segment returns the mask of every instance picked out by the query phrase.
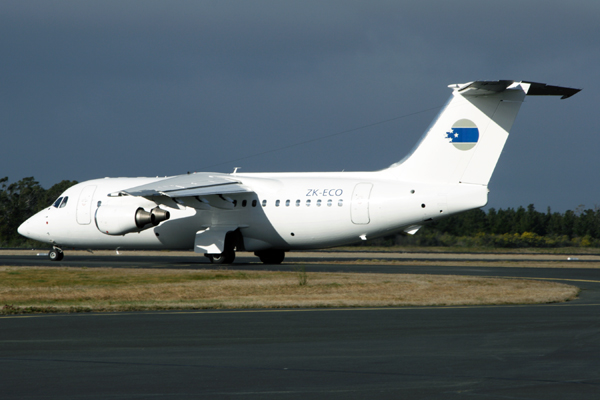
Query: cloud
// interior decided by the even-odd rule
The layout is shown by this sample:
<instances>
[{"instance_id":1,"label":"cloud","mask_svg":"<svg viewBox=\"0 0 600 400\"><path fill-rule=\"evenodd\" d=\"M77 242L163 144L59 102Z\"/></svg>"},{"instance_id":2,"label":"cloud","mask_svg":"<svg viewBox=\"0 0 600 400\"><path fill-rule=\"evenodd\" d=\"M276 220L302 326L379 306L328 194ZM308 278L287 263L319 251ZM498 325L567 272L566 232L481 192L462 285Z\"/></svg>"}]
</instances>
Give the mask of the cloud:
<instances>
[{"instance_id":1,"label":"cloud","mask_svg":"<svg viewBox=\"0 0 600 400\"><path fill-rule=\"evenodd\" d=\"M5 2L0 5L0 48L4 56L0 68L0 126L5 143L1 151L0 169L14 180L33 175L46 187L65 178L82 180L107 175L166 175L213 167L226 171L238 165L247 171L378 169L397 161L411 149L436 113L423 113L378 126L255 157L251 156L368 124L443 105L450 92L445 85L477 79L525 79L587 89L568 102L527 100L492 183L503 196L490 197L515 206L534 201L539 209L556 196L551 189L537 190L527 198L513 196L530 191L531 177L524 171L535 170L536 181L549 187L556 183L542 171L561 164L560 181L575 193L574 166L583 159L594 169L599 161L590 161L590 116L599 97L591 86L598 80L597 20L600 15L600 3L593 1L541 1L519 2L510 0L497 3L470 1L362 1L246 1L103 1ZM567 129L574 139L573 154L554 144ZM573 207L563 195L558 208ZM545 130L544 145L539 144L538 128ZM577 201L589 203L593 196L591 191ZM515 158L525 164L516 172Z\"/></svg>"}]
</instances>

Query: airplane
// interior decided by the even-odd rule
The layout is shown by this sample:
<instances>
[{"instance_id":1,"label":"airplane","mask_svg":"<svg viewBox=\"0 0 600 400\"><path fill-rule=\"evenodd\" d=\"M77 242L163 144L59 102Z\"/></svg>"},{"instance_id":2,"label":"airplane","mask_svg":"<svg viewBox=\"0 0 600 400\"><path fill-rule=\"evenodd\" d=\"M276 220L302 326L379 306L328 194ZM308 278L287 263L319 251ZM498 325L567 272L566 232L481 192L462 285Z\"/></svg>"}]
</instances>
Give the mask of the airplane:
<instances>
[{"instance_id":1,"label":"airplane","mask_svg":"<svg viewBox=\"0 0 600 400\"><path fill-rule=\"evenodd\" d=\"M108 178L85 181L68 189L50 206L25 221L17 230L22 235L54 246L47 256L55 262L64 258L63 249L195 250L217 265L234 263L236 251L252 251L265 264L280 264L289 250L326 248L345 245L400 232L414 234L427 222L487 205L488 184L520 107L526 96L551 95L569 98L581 90L526 81L499 80L495 81L478 81L449 85L452 90L450 98L413 150L403 159L382 170L366 172L257 173L232 173L202 172L168 177Z\"/></svg>"}]
</instances>

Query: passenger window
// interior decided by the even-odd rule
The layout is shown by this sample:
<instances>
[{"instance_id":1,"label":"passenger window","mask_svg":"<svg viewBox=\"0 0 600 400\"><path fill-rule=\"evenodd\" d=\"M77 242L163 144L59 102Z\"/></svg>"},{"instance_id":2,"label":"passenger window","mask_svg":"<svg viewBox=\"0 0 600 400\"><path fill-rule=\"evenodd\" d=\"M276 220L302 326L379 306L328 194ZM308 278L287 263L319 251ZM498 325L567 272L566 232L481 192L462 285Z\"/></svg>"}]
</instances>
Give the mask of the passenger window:
<instances>
[{"instance_id":1,"label":"passenger window","mask_svg":"<svg viewBox=\"0 0 600 400\"><path fill-rule=\"evenodd\" d=\"M343 206L343 199L339 199L338 204L339 207Z\"/></svg>"},{"instance_id":2,"label":"passenger window","mask_svg":"<svg viewBox=\"0 0 600 400\"><path fill-rule=\"evenodd\" d=\"M246 207L247 203L247 200L244 199L242 202L242 207Z\"/></svg>"},{"instance_id":3,"label":"passenger window","mask_svg":"<svg viewBox=\"0 0 600 400\"><path fill-rule=\"evenodd\" d=\"M285 201L287 202L285 203L286 207L289 207L290 203L290 200L289 199Z\"/></svg>"},{"instance_id":4,"label":"passenger window","mask_svg":"<svg viewBox=\"0 0 600 400\"><path fill-rule=\"evenodd\" d=\"M59 207L60 208L64 208L67 204L68 200L68 196L65 196L62 202Z\"/></svg>"},{"instance_id":5,"label":"passenger window","mask_svg":"<svg viewBox=\"0 0 600 400\"><path fill-rule=\"evenodd\" d=\"M63 197L59 197L54 203L53 206L56 208L58 208L63 199Z\"/></svg>"},{"instance_id":6,"label":"passenger window","mask_svg":"<svg viewBox=\"0 0 600 400\"><path fill-rule=\"evenodd\" d=\"M265 198L262 202L262 207L266 207L267 203L267 201Z\"/></svg>"},{"instance_id":7,"label":"passenger window","mask_svg":"<svg viewBox=\"0 0 600 400\"><path fill-rule=\"evenodd\" d=\"M300 206L301 202L302 201L298 199L297 201L296 199L296 205L297 207Z\"/></svg>"},{"instance_id":8,"label":"passenger window","mask_svg":"<svg viewBox=\"0 0 600 400\"><path fill-rule=\"evenodd\" d=\"M252 202L252 207L256 207L257 205L257 201L255 198Z\"/></svg>"},{"instance_id":9,"label":"passenger window","mask_svg":"<svg viewBox=\"0 0 600 400\"><path fill-rule=\"evenodd\" d=\"M316 203L316 206L319 207L321 206L321 199L318 199Z\"/></svg>"},{"instance_id":10,"label":"passenger window","mask_svg":"<svg viewBox=\"0 0 600 400\"><path fill-rule=\"evenodd\" d=\"M311 201L312 200L308 199L306 201L306 206L309 207L311 203Z\"/></svg>"},{"instance_id":11,"label":"passenger window","mask_svg":"<svg viewBox=\"0 0 600 400\"><path fill-rule=\"evenodd\" d=\"M332 199L328 199L327 204L328 207L331 207L332 205Z\"/></svg>"},{"instance_id":12,"label":"passenger window","mask_svg":"<svg viewBox=\"0 0 600 400\"><path fill-rule=\"evenodd\" d=\"M278 207L279 207L280 203L280 200L276 200L275 206Z\"/></svg>"}]
</instances>

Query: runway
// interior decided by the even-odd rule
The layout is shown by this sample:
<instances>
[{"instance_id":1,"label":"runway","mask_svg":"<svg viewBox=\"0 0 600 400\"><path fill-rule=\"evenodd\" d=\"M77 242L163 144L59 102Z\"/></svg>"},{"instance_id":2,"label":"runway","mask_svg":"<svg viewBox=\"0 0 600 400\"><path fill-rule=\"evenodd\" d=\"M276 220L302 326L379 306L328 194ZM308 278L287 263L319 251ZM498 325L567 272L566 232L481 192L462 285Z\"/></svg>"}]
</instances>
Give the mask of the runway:
<instances>
[{"instance_id":1,"label":"runway","mask_svg":"<svg viewBox=\"0 0 600 400\"><path fill-rule=\"evenodd\" d=\"M307 266L307 270L364 271L390 273L423 273L547 278L577 285L583 289L579 299L570 303L530 306L424 307L385 309L204 311L18 316L0 316L0 386L3 399L107 399L156 398L179 399L266 399L353 399L374 398L447 399L470 398L503 399L509 398L530 399L598 398L600 391L600 270L587 268L524 268L389 266L322 264ZM210 268L202 258L144 257L115 258L90 255L65 258L63 264L92 266L97 265L163 268ZM45 265L45 259L22 256L0 256L0 265L31 265L36 260ZM234 268L271 268L240 258Z\"/></svg>"}]
</instances>

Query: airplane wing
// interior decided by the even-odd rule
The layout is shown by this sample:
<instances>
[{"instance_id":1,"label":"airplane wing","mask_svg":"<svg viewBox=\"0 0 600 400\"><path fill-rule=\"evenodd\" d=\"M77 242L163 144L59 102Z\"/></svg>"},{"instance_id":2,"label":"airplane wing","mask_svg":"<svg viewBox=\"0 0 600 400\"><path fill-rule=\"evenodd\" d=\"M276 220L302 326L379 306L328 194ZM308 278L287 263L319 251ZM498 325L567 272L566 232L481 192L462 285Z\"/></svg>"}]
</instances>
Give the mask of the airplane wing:
<instances>
[{"instance_id":1,"label":"airplane wing","mask_svg":"<svg viewBox=\"0 0 600 400\"><path fill-rule=\"evenodd\" d=\"M195 173L170 177L147 184L120 191L128 195L145 197L164 196L181 199L176 201L198 209L208 210L212 208L233 209L236 205L236 201L222 195L237 193L250 193L254 191L243 185L242 182L227 174L211 173ZM210 254L221 254L226 250L225 241L228 233L241 227L243 225L214 223L209 226L200 226L195 236L194 247L195 252ZM185 197L196 197L196 200L186 200ZM211 200L197 198L207 196Z\"/></svg>"},{"instance_id":2,"label":"airplane wing","mask_svg":"<svg viewBox=\"0 0 600 400\"><path fill-rule=\"evenodd\" d=\"M148 197L155 196L165 196L173 198L180 197L188 197L214 195L234 193L249 193L254 191L245 186L239 181L226 174L210 173L195 173L166 178L152 183L135 187L120 191L123 193L134 196Z\"/></svg>"}]
</instances>

